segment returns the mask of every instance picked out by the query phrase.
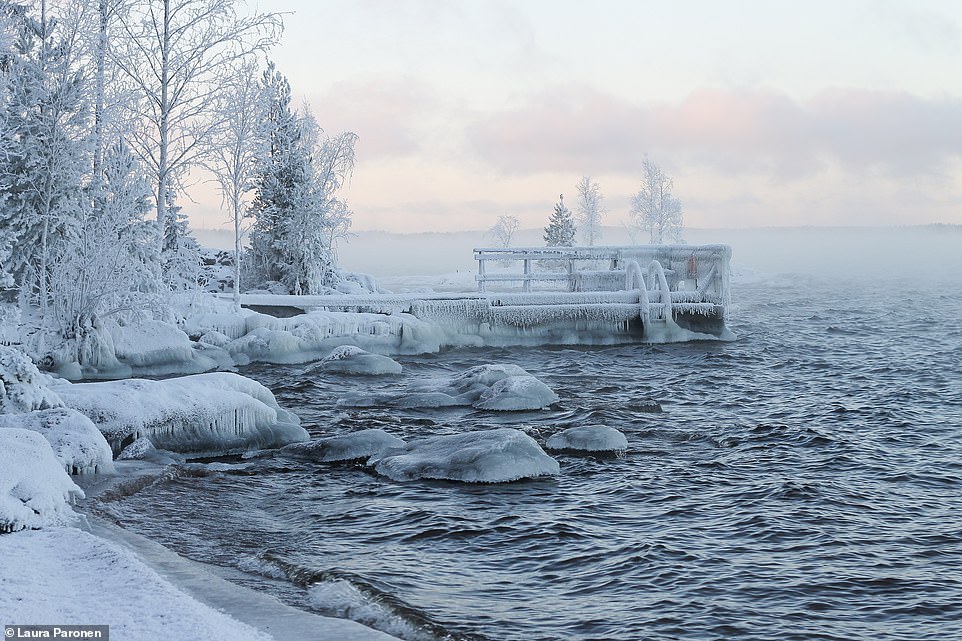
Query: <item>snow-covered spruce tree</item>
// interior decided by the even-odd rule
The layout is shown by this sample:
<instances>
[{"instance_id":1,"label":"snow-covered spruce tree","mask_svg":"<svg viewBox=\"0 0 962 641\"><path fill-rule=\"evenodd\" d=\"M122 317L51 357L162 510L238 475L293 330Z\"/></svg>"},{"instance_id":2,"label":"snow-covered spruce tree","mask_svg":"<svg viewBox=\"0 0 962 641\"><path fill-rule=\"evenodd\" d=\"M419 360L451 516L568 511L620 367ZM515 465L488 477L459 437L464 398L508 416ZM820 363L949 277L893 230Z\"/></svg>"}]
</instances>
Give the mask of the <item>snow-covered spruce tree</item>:
<instances>
[{"instance_id":1,"label":"snow-covered spruce tree","mask_svg":"<svg viewBox=\"0 0 962 641\"><path fill-rule=\"evenodd\" d=\"M665 174L661 168L654 163L646 156L643 163L643 175L641 187L633 198L630 213L631 226L636 229L649 231L651 244L662 244L670 242L679 242L684 228L681 203L673 194L673 180Z\"/></svg>"},{"instance_id":2,"label":"snow-covered spruce tree","mask_svg":"<svg viewBox=\"0 0 962 641\"><path fill-rule=\"evenodd\" d=\"M158 226L165 238L164 225L173 219L166 214L167 194L178 187L177 180L209 151L207 145L213 130L219 124L215 101L237 63L275 44L282 29L281 16L275 13L240 14L242 3L236 0L128 0L116 14L123 33L112 48L112 59L140 98L129 101L130 117L143 124L132 139L135 149L151 173Z\"/></svg>"},{"instance_id":3,"label":"snow-covered spruce tree","mask_svg":"<svg viewBox=\"0 0 962 641\"><path fill-rule=\"evenodd\" d=\"M267 107L260 136L266 140L267 151L259 160L254 181L255 195L250 207L250 214L254 220L250 235L250 260L247 266L253 279L259 281L281 281L285 234L294 227L289 220L301 209L311 204L306 200L310 191L309 153L297 115L291 105L291 90L288 82L271 61L263 74L261 85Z\"/></svg>"},{"instance_id":4,"label":"snow-covered spruce tree","mask_svg":"<svg viewBox=\"0 0 962 641\"><path fill-rule=\"evenodd\" d=\"M83 188L89 150L87 131L88 115L83 97L83 79L76 67L75 34L60 28L46 13L43 3L39 20L22 14L13 55L9 57L2 106L2 120L9 136L8 152L0 160L0 229L9 252L6 268L12 275L25 301L38 306L45 324L50 300L50 270L53 259L74 237L88 205Z\"/></svg>"},{"instance_id":5,"label":"snow-covered spruce tree","mask_svg":"<svg viewBox=\"0 0 962 641\"><path fill-rule=\"evenodd\" d=\"M260 161L254 183L256 190L250 211L255 220L250 235L251 259L248 265L255 280L280 282L291 292L297 294L321 293L324 287L333 284L334 258L331 246L332 226L337 225L345 209L334 195L353 168L355 134L349 133L319 141L320 131L310 114L298 114L291 107L290 85L271 63L263 75L263 87L268 99L266 126L267 152Z\"/></svg>"},{"instance_id":6,"label":"snow-covered spruce tree","mask_svg":"<svg viewBox=\"0 0 962 641\"><path fill-rule=\"evenodd\" d=\"M164 209L167 219L164 228L164 234L160 258L163 280L169 291L174 292L196 290L201 283L202 259L199 244L188 228L188 220L181 207L175 203L176 195L172 190L168 190L165 198L166 204Z\"/></svg>"},{"instance_id":7,"label":"snow-covered spruce tree","mask_svg":"<svg viewBox=\"0 0 962 641\"><path fill-rule=\"evenodd\" d=\"M564 205L563 194L559 198L559 202L555 205L554 210L549 219L549 223L544 229L543 239L548 247L569 247L574 245L576 231L576 227L570 210Z\"/></svg>"},{"instance_id":8,"label":"snow-covered spruce tree","mask_svg":"<svg viewBox=\"0 0 962 641\"><path fill-rule=\"evenodd\" d=\"M586 246L592 246L600 240L602 220L605 213L603 205L603 196L600 186L597 182L593 182L589 176L584 176L578 183L576 187L578 194L576 213L577 226L581 233L582 241Z\"/></svg>"}]
</instances>

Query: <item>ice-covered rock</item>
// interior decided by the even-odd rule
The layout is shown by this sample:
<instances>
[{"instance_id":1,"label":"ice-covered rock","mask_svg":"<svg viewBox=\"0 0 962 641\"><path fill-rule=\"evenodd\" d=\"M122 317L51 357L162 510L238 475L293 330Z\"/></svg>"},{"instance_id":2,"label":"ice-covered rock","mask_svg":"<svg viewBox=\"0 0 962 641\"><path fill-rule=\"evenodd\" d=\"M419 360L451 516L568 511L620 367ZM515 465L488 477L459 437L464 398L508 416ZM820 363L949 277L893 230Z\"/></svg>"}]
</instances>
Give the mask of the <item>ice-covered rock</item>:
<instances>
[{"instance_id":1,"label":"ice-covered rock","mask_svg":"<svg viewBox=\"0 0 962 641\"><path fill-rule=\"evenodd\" d=\"M589 425L569 428L548 438L545 446L550 450L563 450L593 452L610 452L615 453L627 451L628 441L624 434L616 429L607 426L597 425Z\"/></svg>"},{"instance_id":2,"label":"ice-covered rock","mask_svg":"<svg viewBox=\"0 0 962 641\"><path fill-rule=\"evenodd\" d=\"M559 401L558 396L545 384L533 376L526 375L508 377L497 381L488 389L484 391L474 406L479 409L505 411L535 410L545 408Z\"/></svg>"},{"instance_id":3,"label":"ice-covered rock","mask_svg":"<svg viewBox=\"0 0 962 641\"><path fill-rule=\"evenodd\" d=\"M450 378L449 385L459 393L467 392L480 386L488 388L498 381L511 376L525 376L529 373L517 365L509 364L482 364L471 368L455 375Z\"/></svg>"},{"instance_id":4,"label":"ice-covered rock","mask_svg":"<svg viewBox=\"0 0 962 641\"><path fill-rule=\"evenodd\" d=\"M404 450L390 450L369 460L378 473L400 481L424 478L487 483L507 482L527 478L559 474L559 465L530 437L517 429L504 428L492 430L432 437L409 443Z\"/></svg>"},{"instance_id":5,"label":"ice-covered rock","mask_svg":"<svg viewBox=\"0 0 962 641\"><path fill-rule=\"evenodd\" d=\"M113 325L110 329L118 358L134 367L143 368L157 367L174 363L186 363L193 360L193 345L186 333L171 324L149 320L144 320L138 323L129 325Z\"/></svg>"},{"instance_id":6,"label":"ice-covered rock","mask_svg":"<svg viewBox=\"0 0 962 641\"><path fill-rule=\"evenodd\" d=\"M387 433L380 429L367 429L348 434L314 440L302 443L295 443L284 447L279 451L283 455L323 462L348 461L362 459L366 459L392 449L402 448L406 445L404 441Z\"/></svg>"},{"instance_id":7,"label":"ice-covered rock","mask_svg":"<svg viewBox=\"0 0 962 641\"><path fill-rule=\"evenodd\" d=\"M388 406L407 408L431 408L461 406L473 406L479 409L508 411L535 410L547 407L559 400L556 394L546 385L520 367L513 365L486 364L476 366L447 378L435 379L414 383L400 393L388 393L348 392L338 401L338 405L344 407L365 407Z\"/></svg>"},{"instance_id":8,"label":"ice-covered rock","mask_svg":"<svg viewBox=\"0 0 962 641\"><path fill-rule=\"evenodd\" d=\"M155 447L148 437L140 437L135 440L124 448L117 456L117 460L146 460L157 452Z\"/></svg>"},{"instance_id":9,"label":"ice-covered rock","mask_svg":"<svg viewBox=\"0 0 962 641\"><path fill-rule=\"evenodd\" d=\"M27 429L41 434L50 444L55 455L66 471L71 474L104 473L113 471L112 452L104 436L85 415L68 408L55 408L14 415L0 415L0 428L14 428Z\"/></svg>"},{"instance_id":10,"label":"ice-covered rock","mask_svg":"<svg viewBox=\"0 0 962 641\"><path fill-rule=\"evenodd\" d=\"M336 348L326 357L322 360L318 367L324 371L356 375L378 375L399 374L403 371L400 363L386 356L370 353L358 347L351 345L343 345Z\"/></svg>"},{"instance_id":11,"label":"ice-covered rock","mask_svg":"<svg viewBox=\"0 0 962 641\"><path fill-rule=\"evenodd\" d=\"M22 413L40 409L59 407L63 405L58 396L49 388L52 378L48 375L41 373L29 358L18 350L0 345L0 414Z\"/></svg>"},{"instance_id":12,"label":"ice-covered rock","mask_svg":"<svg viewBox=\"0 0 962 641\"><path fill-rule=\"evenodd\" d=\"M69 504L76 499L84 497L83 491L73 483L44 437L33 431L22 429L0 429L0 533L69 523L75 516Z\"/></svg>"},{"instance_id":13,"label":"ice-covered rock","mask_svg":"<svg viewBox=\"0 0 962 641\"><path fill-rule=\"evenodd\" d=\"M224 347L232 340L224 334L215 330L211 330L202 335L198 340L199 343L216 347Z\"/></svg>"},{"instance_id":14,"label":"ice-covered rock","mask_svg":"<svg viewBox=\"0 0 962 641\"><path fill-rule=\"evenodd\" d=\"M307 433L293 414L279 408L271 392L255 381L232 373L219 372L156 381L139 379L81 384L61 383L54 388L66 405L88 416L106 437L115 453L139 438L146 437L159 449L196 454L244 452L252 449L276 447L308 439Z\"/></svg>"}]
</instances>

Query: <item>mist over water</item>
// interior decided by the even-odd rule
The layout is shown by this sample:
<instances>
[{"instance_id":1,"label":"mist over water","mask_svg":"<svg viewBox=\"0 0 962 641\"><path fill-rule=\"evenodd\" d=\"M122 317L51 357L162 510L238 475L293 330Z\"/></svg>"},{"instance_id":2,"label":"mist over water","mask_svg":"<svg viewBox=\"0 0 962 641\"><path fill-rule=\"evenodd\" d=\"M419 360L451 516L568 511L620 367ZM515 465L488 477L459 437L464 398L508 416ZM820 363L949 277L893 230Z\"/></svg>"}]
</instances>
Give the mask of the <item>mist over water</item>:
<instances>
[{"instance_id":1,"label":"mist over water","mask_svg":"<svg viewBox=\"0 0 962 641\"><path fill-rule=\"evenodd\" d=\"M271 387L281 403L301 415L312 436L327 436L377 426L405 439L505 426L522 428L540 442L565 427L594 423L614 426L628 436L629 451L621 458L558 456L562 473L556 478L499 485L389 481L360 465L311 463L272 456L214 466L192 465L128 497L99 506L125 524L195 559L242 569L249 583L308 610L354 618L409 639L768 639L911 640L962 638L962 530L957 519L962 505L962 296L949 257L929 264L915 246L914 253L890 257L896 275L767 273L745 269L735 283L731 325L739 340L655 346L459 350L401 359L404 377L368 379L308 373L309 366L253 366L241 372ZM392 391L409 381L453 373L483 362L518 364L551 386L563 400L549 411L501 414L463 408L344 411L334 405L345 391ZM815 254L869 264L841 252L851 241L816 246L803 234L796 240Z\"/></svg>"}]
</instances>

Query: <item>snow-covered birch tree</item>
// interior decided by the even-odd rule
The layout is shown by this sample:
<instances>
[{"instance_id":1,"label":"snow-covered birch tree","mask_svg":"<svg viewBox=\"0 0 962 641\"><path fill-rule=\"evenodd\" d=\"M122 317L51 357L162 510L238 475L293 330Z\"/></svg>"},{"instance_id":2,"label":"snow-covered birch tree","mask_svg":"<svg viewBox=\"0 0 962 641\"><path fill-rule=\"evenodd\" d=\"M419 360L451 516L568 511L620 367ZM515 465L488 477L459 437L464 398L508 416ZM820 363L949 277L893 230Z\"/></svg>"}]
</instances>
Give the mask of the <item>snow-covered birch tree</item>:
<instances>
[{"instance_id":1,"label":"snow-covered birch tree","mask_svg":"<svg viewBox=\"0 0 962 641\"><path fill-rule=\"evenodd\" d=\"M646 156L643 165L643 176L640 190L633 196L630 217L632 226L639 230L646 230L650 232L650 243L655 244L663 244L667 242L680 242L683 229L682 209L680 200L673 195L673 180L664 173L662 169Z\"/></svg>"},{"instance_id":2,"label":"snow-covered birch tree","mask_svg":"<svg viewBox=\"0 0 962 641\"><path fill-rule=\"evenodd\" d=\"M233 290L235 308L240 306L242 241L245 231L243 221L249 211L248 195L253 190L259 164L267 149L266 139L262 135L262 124L267 114L266 96L263 88L257 81L256 67L251 61L238 68L231 84L225 91L220 101L221 125L214 133L214 142L211 153L205 165L213 174L220 188L223 203L234 230L234 277Z\"/></svg>"},{"instance_id":3,"label":"snow-covered birch tree","mask_svg":"<svg viewBox=\"0 0 962 641\"><path fill-rule=\"evenodd\" d=\"M132 115L142 123L131 140L152 176L157 225L162 233L169 220L167 205L170 193L177 188L186 171L208 152L212 132L218 124L215 102L224 83L240 61L275 44L282 29L280 15L276 13L254 13L242 16L240 0L127 0L123 10L117 13L123 34L113 49L113 60L141 98L132 106Z\"/></svg>"},{"instance_id":4,"label":"snow-covered birch tree","mask_svg":"<svg viewBox=\"0 0 962 641\"><path fill-rule=\"evenodd\" d=\"M517 217L505 214L506 215L500 215L496 223L489 229L489 233L493 239L497 247L501 247L505 248L510 247L515 234L520 228L520 222Z\"/></svg>"},{"instance_id":5,"label":"snow-covered birch tree","mask_svg":"<svg viewBox=\"0 0 962 641\"><path fill-rule=\"evenodd\" d=\"M578 196L576 205L575 218L584 244L591 247L600 240L601 235L602 219L605 213L603 202L604 197L599 184L591 180L590 176L584 176L576 186Z\"/></svg>"},{"instance_id":6,"label":"snow-covered birch tree","mask_svg":"<svg viewBox=\"0 0 962 641\"><path fill-rule=\"evenodd\" d=\"M124 312L136 312L149 306L160 281L153 225L144 219L152 206L150 186L136 158L121 141L105 149L101 164L103 177L96 210L90 210L72 243L54 259L52 270L52 301L61 337L66 340L66 359L93 366L109 364L113 353L104 343L102 324L105 319Z\"/></svg>"}]
</instances>

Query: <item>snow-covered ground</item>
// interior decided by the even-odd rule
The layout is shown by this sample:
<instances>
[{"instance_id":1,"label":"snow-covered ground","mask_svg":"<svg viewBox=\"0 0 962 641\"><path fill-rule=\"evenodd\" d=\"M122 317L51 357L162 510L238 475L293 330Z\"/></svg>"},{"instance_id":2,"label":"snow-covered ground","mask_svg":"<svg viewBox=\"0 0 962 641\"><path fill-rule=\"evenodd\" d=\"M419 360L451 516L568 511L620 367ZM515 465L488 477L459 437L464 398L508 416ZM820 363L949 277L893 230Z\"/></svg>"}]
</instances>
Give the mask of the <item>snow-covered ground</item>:
<instances>
[{"instance_id":1,"label":"snow-covered ground","mask_svg":"<svg viewBox=\"0 0 962 641\"><path fill-rule=\"evenodd\" d=\"M132 639L226 640L317 639L368 641L391 641L392 637L353 622L310 615L216 577L207 570L130 533L77 515L71 504L85 495L67 472L88 474L88 486L108 488L115 469L108 438L116 448L129 441L145 455L158 447L195 453L242 451L306 440L307 435L294 415L279 407L270 391L254 381L232 373L216 373L159 381L137 380L72 384L43 375L21 352L0 345L0 622L10 625L109 625L115 638Z\"/></svg>"},{"instance_id":2,"label":"snow-covered ground","mask_svg":"<svg viewBox=\"0 0 962 641\"><path fill-rule=\"evenodd\" d=\"M274 640L397 641L394 637L350 621L319 616L293 609L270 597L239 586L215 575L209 568L183 559L165 548L116 527L96 521L87 526L87 531L74 527L55 527L37 531L25 531L0 536L0 557L4 560L0 574L0 619L6 624L33 625L51 623L74 625L109 625L112 639L175 639L182 641L264 641Z\"/></svg>"}]
</instances>

